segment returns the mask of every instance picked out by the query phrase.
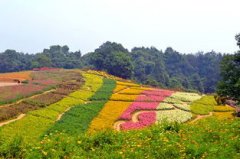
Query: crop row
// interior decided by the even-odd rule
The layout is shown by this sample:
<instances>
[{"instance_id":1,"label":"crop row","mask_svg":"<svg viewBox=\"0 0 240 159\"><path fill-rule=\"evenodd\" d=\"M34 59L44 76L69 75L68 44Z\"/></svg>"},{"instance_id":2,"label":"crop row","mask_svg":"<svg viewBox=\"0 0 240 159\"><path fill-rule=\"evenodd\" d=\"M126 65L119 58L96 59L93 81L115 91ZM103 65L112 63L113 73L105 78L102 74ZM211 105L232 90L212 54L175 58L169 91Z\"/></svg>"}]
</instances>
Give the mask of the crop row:
<instances>
[{"instance_id":1,"label":"crop row","mask_svg":"<svg viewBox=\"0 0 240 159\"><path fill-rule=\"evenodd\" d=\"M129 106L132 102L113 101L112 101L108 101L104 106L102 110L99 113L92 121L88 129L88 132L92 133L96 132L100 130L108 129L112 129L115 122L119 117Z\"/></svg>"},{"instance_id":2,"label":"crop row","mask_svg":"<svg viewBox=\"0 0 240 159\"><path fill-rule=\"evenodd\" d=\"M17 116L18 115L23 113L27 113L29 111L39 109L47 106L51 104L55 103L65 97L66 96L61 93L60 95L58 92L59 91L57 88L56 90L38 95L38 96L23 100L21 103L14 104L4 107L0 108L0 121L6 120ZM68 94L72 92L78 88L83 84L79 82L71 82L69 83L65 83L61 85L62 90L66 90L65 93L68 92Z\"/></svg>"},{"instance_id":3,"label":"crop row","mask_svg":"<svg viewBox=\"0 0 240 159\"><path fill-rule=\"evenodd\" d=\"M192 103L190 106L191 107L191 111L196 114L200 114L204 115L209 114L209 112L213 111L215 105L216 107L217 105L217 104L214 98L214 96L203 96L202 98L197 100L193 102Z\"/></svg>"},{"instance_id":4,"label":"crop row","mask_svg":"<svg viewBox=\"0 0 240 159\"><path fill-rule=\"evenodd\" d=\"M176 122L180 123L185 122L191 119L192 117L192 113L188 112L178 109L173 109L175 110L167 110L161 111L157 111L157 121L158 123L169 122Z\"/></svg>"},{"instance_id":5,"label":"crop row","mask_svg":"<svg viewBox=\"0 0 240 159\"><path fill-rule=\"evenodd\" d=\"M58 131L64 132L72 135L76 135L83 132L87 131L88 128L91 122L99 113L102 109L103 107L110 97L116 85L115 81L111 79L105 79L104 77L102 86L96 91L96 93L89 98L90 101L94 101L101 100L101 102L92 102L85 104L78 105L72 108L64 114L62 118L51 128L48 131L48 133Z\"/></svg>"},{"instance_id":6,"label":"crop row","mask_svg":"<svg viewBox=\"0 0 240 159\"><path fill-rule=\"evenodd\" d=\"M107 129L112 129L115 122L119 117L129 106L132 102L133 101L138 97L139 93L133 93L129 94L130 91L135 91L137 87L134 87L133 89L134 84L117 81L116 84L117 84L113 92L119 92L117 93L112 94L108 102L106 102L104 106L97 116L93 119L88 129L88 132L91 133L96 132L100 130ZM142 92L145 90L143 89L138 89L136 90Z\"/></svg>"},{"instance_id":7,"label":"crop row","mask_svg":"<svg viewBox=\"0 0 240 159\"><path fill-rule=\"evenodd\" d=\"M128 120L120 125L122 130L143 128L147 126L151 125L156 122L158 123L162 123L163 121L172 122L185 122L191 119L192 115L190 111L190 103L202 97L197 94L193 93L174 92L168 91L167 91L159 89L160 90L146 90L141 94L145 94L145 96L138 96L138 97L126 110L119 118L121 120ZM151 102L143 102L141 101L146 101L141 97L145 97ZM133 121L131 120L135 120L137 114L138 121ZM139 114L136 112L140 111L140 113ZM157 102L152 102L152 101L156 101Z\"/></svg>"},{"instance_id":8,"label":"crop row","mask_svg":"<svg viewBox=\"0 0 240 159\"><path fill-rule=\"evenodd\" d=\"M125 89L117 93L119 94L132 95L139 95L144 91L140 89L130 88L132 87Z\"/></svg>"},{"instance_id":9,"label":"crop row","mask_svg":"<svg viewBox=\"0 0 240 159\"><path fill-rule=\"evenodd\" d=\"M175 92L171 97L179 100L183 102L192 102L201 98L203 96L198 95L200 94L194 93L180 92Z\"/></svg>"},{"instance_id":10,"label":"crop row","mask_svg":"<svg viewBox=\"0 0 240 159\"><path fill-rule=\"evenodd\" d=\"M42 109L37 110L28 112L25 117L20 120L17 121L4 126L0 128L0 135L3 140L7 141L12 139L16 136L19 136L23 138L25 142L33 142L39 139L39 137L51 127L55 122L58 118L60 114L64 113L68 108L81 104L85 103L82 99L82 98L86 99L92 96L92 92L85 92L80 90L80 93L78 90L70 94L76 97L74 98L70 97L66 97L56 103L52 104L49 106ZM100 81L101 81L101 77L93 75L85 75L83 72L84 80L85 78L85 83L83 87L88 87L95 81L93 80ZM96 90L102 85L98 84L100 85L95 85L96 87L92 90Z\"/></svg>"},{"instance_id":11,"label":"crop row","mask_svg":"<svg viewBox=\"0 0 240 159\"><path fill-rule=\"evenodd\" d=\"M75 71L67 71L63 70L65 71L53 71L49 72L45 71L35 72L28 73L29 75L27 76L31 76L31 79L26 81L24 84L12 86L4 87L0 87L0 92L2 92L0 95L0 105L6 104L8 103L12 103L20 99L32 96L32 95L39 94L47 90L58 87L61 88L62 85L67 86L70 84L65 82L67 81L71 81L75 80L77 83L83 83L82 78L80 73ZM79 84L75 85L79 86ZM22 72L18 73L21 74L21 73ZM68 94L70 93L69 91Z\"/></svg>"},{"instance_id":12,"label":"crop row","mask_svg":"<svg viewBox=\"0 0 240 159\"><path fill-rule=\"evenodd\" d=\"M235 108L232 107L227 105L224 105L220 106L214 106L214 107L213 111L216 112L231 112L235 111Z\"/></svg>"},{"instance_id":13,"label":"crop row","mask_svg":"<svg viewBox=\"0 0 240 159\"><path fill-rule=\"evenodd\" d=\"M136 98L135 102L132 103L127 109L120 117L120 119L129 120L131 120L131 114L136 111L139 110L155 110L160 102L164 100L167 96L170 96L173 92L165 90L167 91L163 92L162 96L155 96L151 95L147 96L141 96L141 95ZM144 91L146 93L152 90L148 90ZM142 102L142 101L146 101L147 102ZM155 101L157 102L152 102Z\"/></svg>"},{"instance_id":14,"label":"crop row","mask_svg":"<svg viewBox=\"0 0 240 159\"><path fill-rule=\"evenodd\" d=\"M143 112L138 115L138 120L137 122L129 121L125 122L121 124L121 130L126 130L137 129L141 129L145 127L149 126L155 123L156 121L156 112L152 111L148 112Z\"/></svg>"}]
</instances>

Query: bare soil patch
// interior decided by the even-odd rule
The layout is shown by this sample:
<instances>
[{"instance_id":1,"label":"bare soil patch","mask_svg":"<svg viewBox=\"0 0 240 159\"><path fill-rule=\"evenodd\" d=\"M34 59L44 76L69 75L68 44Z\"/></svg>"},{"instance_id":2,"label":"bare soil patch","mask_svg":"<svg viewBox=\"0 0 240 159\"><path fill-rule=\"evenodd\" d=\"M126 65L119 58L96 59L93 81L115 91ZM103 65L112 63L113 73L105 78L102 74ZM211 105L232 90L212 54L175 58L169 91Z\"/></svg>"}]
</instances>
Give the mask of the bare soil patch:
<instances>
[{"instance_id":1,"label":"bare soil patch","mask_svg":"<svg viewBox=\"0 0 240 159\"><path fill-rule=\"evenodd\" d=\"M3 122L0 123L0 127L1 127L8 124L21 119L25 116L25 114L21 114L15 119L14 119Z\"/></svg>"},{"instance_id":2,"label":"bare soil patch","mask_svg":"<svg viewBox=\"0 0 240 159\"><path fill-rule=\"evenodd\" d=\"M13 82L0 82L0 87L10 86L21 85L19 83Z\"/></svg>"}]
</instances>

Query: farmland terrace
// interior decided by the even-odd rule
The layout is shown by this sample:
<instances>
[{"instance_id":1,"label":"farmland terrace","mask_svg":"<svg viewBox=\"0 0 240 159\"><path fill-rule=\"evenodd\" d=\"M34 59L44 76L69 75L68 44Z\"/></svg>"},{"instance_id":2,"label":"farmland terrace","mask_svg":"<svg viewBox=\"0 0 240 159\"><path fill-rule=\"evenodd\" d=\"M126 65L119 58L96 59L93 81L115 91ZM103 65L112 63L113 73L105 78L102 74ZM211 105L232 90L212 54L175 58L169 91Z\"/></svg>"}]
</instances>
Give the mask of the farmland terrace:
<instances>
[{"instance_id":1,"label":"farmland terrace","mask_svg":"<svg viewBox=\"0 0 240 159\"><path fill-rule=\"evenodd\" d=\"M25 78L17 85L0 86L0 157L5 158L26 158L39 156L36 158L72 158L73 156L87 158L96 158L103 153L105 158L117 158L122 157L131 158L136 149L140 150L138 154L134 154L134 157L148 156L148 158L177 158L181 157L185 158L206 157L219 157L219 155L229 155L234 158L240 149L239 145L239 119L234 117L235 108L227 105L218 105L213 95L209 95L150 87L137 84L108 74L103 72L93 71L55 69L57 70L43 70L5 74L0 77L19 79ZM230 145L230 149L228 153L220 153L219 150L223 150L222 145ZM211 153L214 149L217 152Z\"/></svg>"}]
</instances>

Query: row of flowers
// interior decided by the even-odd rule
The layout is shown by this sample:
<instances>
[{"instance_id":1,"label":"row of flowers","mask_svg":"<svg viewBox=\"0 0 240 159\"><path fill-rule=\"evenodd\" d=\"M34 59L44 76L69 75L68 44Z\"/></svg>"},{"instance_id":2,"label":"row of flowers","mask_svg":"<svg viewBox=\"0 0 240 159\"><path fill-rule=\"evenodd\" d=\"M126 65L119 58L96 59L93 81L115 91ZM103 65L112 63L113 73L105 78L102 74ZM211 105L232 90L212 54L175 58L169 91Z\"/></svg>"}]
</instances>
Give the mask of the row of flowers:
<instances>
[{"instance_id":1,"label":"row of flowers","mask_svg":"<svg viewBox=\"0 0 240 159\"><path fill-rule=\"evenodd\" d=\"M183 102L192 102L201 98L202 96L196 93L192 93L182 92L177 92L175 93L171 96L171 97L179 100Z\"/></svg>"},{"instance_id":2,"label":"row of flowers","mask_svg":"<svg viewBox=\"0 0 240 159\"><path fill-rule=\"evenodd\" d=\"M175 110L167 110L161 111L157 111L157 123L170 122L176 122L180 123L185 122L191 119L192 117L192 113L178 109L173 109Z\"/></svg>"},{"instance_id":3,"label":"row of flowers","mask_svg":"<svg viewBox=\"0 0 240 159\"><path fill-rule=\"evenodd\" d=\"M24 84L4 87L0 87L0 93L1 91L0 98L0 105L2 104L11 103L17 100L31 96L35 94L38 94L50 89L58 87L59 88L62 86L66 87L69 86L69 87L76 86L80 89L79 84L80 86L82 82L83 84L82 77L79 72L75 72L64 70L66 71L54 71L50 73L45 71L41 72L24 72L22 73L26 76L31 76L31 80L26 81ZM72 82L69 84L64 81L73 81L73 80L77 81L74 83ZM19 77L21 77L21 71L20 73L16 73L17 75L20 74ZM64 88L66 90L70 88Z\"/></svg>"},{"instance_id":4,"label":"row of flowers","mask_svg":"<svg viewBox=\"0 0 240 159\"><path fill-rule=\"evenodd\" d=\"M102 110L99 113L92 121L88 129L88 132L92 133L96 132L100 130L107 129L112 129L115 122L118 118L129 106L132 102L113 101L112 101L108 101L104 106Z\"/></svg>"},{"instance_id":5,"label":"row of flowers","mask_svg":"<svg viewBox=\"0 0 240 159\"><path fill-rule=\"evenodd\" d=\"M21 137L27 142L32 142L37 141L42 134L47 131L47 129L51 127L55 122L58 118L60 114L64 113L67 109L80 104L84 104L84 101L82 99L86 100L91 97L94 93L87 91L86 91L81 90L74 92L69 96L64 98L57 102L46 107L41 109L28 112L24 118L13 123L6 125L5 126L1 128L0 135L2 139L6 141L6 142L11 140L17 135ZM92 85L92 82L91 82L93 77L96 81L100 81L103 79L98 76L94 75L89 75L83 74L85 81L83 88L87 88ZM93 90L98 90L101 85L93 85L97 87L92 87ZM70 96L75 96L73 97L75 98L71 97Z\"/></svg>"},{"instance_id":6,"label":"row of flowers","mask_svg":"<svg viewBox=\"0 0 240 159\"><path fill-rule=\"evenodd\" d=\"M138 115L138 120L137 122L129 121L125 122L120 125L122 131L123 130L139 129L141 129L145 127L149 126L155 123L156 121L156 112L152 111L148 112L143 112Z\"/></svg>"},{"instance_id":7,"label":"row of flowers","mask_svg":"<svg viewBox=\"0 0 240 159\"><path fill-rule=\"evenodd\" d=\"M160 91L163 93L162 96L158 96L152 95L150 93L154 92L151 90L147 90L142 93L144 94L150 94L148 95L140 95L136 98L135 102L131 104L128 108L120 117L120 119L124 119L129 120L131 119L131 114L136 111L139 110L152 110L156 109L159 103L159 102L163 101L166 97L171 95L173 93L171 92L166 90L166 92ZM142 101L146 101L147 102L142 102ZM154 101L156 102L153 102Z\"/></svg>"},{"instance_id":8,"label":"row of flowers","mask_svg":"<svg viewBox=\"0 0 240 159\"><path fill-rule=\"evenodd\" d=\"M166 90L157 89L159 90L145 90L142 94L144 95L139 95L137 98L126 110L119 118L121 120L127 120L127 121L121 124L121 129L124 130L133 129L137 129L145 127L150 125L156 122L159 123L167 121L168 122L179 122L179 123L188 121L192 118L192 114L190 111L190 103L195 100L196 100L202 97L201 96L197 94L193 93L175 92ZM138 115L138 121L136 122L132 121L134 113L138 111L145 111L144 110L148 112L143 112ZM150 101L148 102L141 102L143 101Z\"/></svg>"},{"instance_id":9,"label":"row of flowers","mask_svg":"<svg viewBox=\"0 0 240 159\"><path fill-rule=\"evenodd\" d=\"M110 98L108 102L106 102L103 108L95 118L94 118L89 126L88 131L89 133L93 133L98 131L101 130L109 128L112 129L115 122L118 118L129 106L132 102L133 101L137 98L138 94L130 94L132 95L126 94L120 94L120 92L127 90L132 90L132 87L136 85L134 84L123 82L117 81L116 84L117 84L113 92L115 92ZM140 90L141 92L144 90ZM135 86L134 90L136 88Z\"/></svg>"}]
</instances>

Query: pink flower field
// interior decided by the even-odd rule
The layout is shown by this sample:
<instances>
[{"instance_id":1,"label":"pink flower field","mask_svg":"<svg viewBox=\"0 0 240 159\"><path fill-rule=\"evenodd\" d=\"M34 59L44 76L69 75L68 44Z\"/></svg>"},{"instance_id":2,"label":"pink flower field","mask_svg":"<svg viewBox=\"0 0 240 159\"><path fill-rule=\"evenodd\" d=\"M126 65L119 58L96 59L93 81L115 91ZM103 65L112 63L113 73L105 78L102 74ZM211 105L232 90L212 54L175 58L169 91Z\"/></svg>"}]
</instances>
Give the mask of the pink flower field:
<instances>
[{"instance_id":1,"label":"pink flower field","mask_svg":"<svg viewBox=\"0 0 240 159\"><path fill-rule=\"evenodd\" d=\"M167 97L171 96L173 92L173 91L157 89L155 90L147 90L145 91L137 97L137 98L123 113L119 118L121 120L130 120L120 125L123 130L134 129L139 129L152 124L155 123L156 119L156 111L155 113L154 110L156 110L159 104L159 102L161 102ZM153 110L154 111L153 112L143 112L139 114L138 118L138 122L135 122L131 121L133 113L140 110Z\"/></svg>"},{"instance_id":2,"label":"pink flower field","mask_svg":"<svg viewBox=\"0 0 240 159\"><path fill-rule=\"evenodd\" d=\"M154 112L143 112L139 114L138 118L138 122L129 121L122 124L121 125L121 129L124 130L139 129L149 126L155 123L156 121L156 112L152 111Z\"/></svg>"},{"instance_id":3,"label":"pink flower field","mask_svg":"<svg viewBox=\"0 0 240 159\"><path fill-rule=\"evenodd\" d=\"M173 91L164 90L160 90L160 89L158 90L147 90L145 91L140 95L137 98L127 109L120 117L120 119L127 120L131 120L131 117L132 113L138 110L155 110L160 102L164 100L167 97L172 95ZM154 95L153 95L150 93L158 94L158 96ZM148 94L146 95L142 95L143 94Z\"/></svg>"}]
</instances>

